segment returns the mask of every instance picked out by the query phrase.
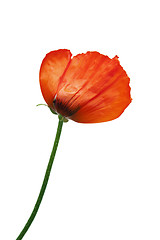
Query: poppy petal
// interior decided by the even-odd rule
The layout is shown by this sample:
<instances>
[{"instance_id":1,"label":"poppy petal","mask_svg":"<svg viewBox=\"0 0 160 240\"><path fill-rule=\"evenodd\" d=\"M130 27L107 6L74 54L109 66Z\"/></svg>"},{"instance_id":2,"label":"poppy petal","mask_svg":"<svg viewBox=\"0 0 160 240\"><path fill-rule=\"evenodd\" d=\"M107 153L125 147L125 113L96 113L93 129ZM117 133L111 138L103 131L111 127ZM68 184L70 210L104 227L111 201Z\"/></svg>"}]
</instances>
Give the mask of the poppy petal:
<instances>
[{"instance_id":1,"label":"poppy petal","mask_svg":"<svg viewBox=\"0 0 160 240\"><path fill-rule=\"evenodd\" d=\"M74 57L71 61L62 78L57 91L56 106L57 111L61 114L77 122L86 123L92 123L109 121L119 117L131 101L130 92L129 82L130 80L126 73L120 64L117 56L112 59L108 57L97 52L88 52L85 54L80 54Z\"/></svg>"},{"instance_id":2,"label":"poppy petal","mask_svg":"<svg viewBox=\"0 0 160 240\"><path fill-rule=\"evenodd\" d=\"M45 58L43 60L41 66L39 75L41 91L44 98L49 107L53 108L53 100L55 96L58 86L60 79L66 70L67 67L71 59L71 55L72 55L70 51L66 49L62 49L54 51L53 51L47 54Z\"/></svg>"}]
</instances>

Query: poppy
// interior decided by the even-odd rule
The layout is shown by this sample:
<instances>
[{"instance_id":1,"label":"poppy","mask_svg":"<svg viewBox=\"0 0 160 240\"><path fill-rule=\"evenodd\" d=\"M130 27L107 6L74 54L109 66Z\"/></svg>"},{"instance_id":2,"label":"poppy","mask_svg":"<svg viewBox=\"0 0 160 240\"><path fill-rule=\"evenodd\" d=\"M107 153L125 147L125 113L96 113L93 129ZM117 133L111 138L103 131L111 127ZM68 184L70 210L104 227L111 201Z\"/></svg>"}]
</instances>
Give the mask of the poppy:
<instances>
[{"instance_id":1,"label":"poppy","mask_svg":"<svg viewBox=\"0 0 160 240\"><path fill-rule=\"evenodd\" d=\"M40 77L40 85L43 96L50 109L68 119L71 119L77 122L84 123L96 123L110 121L120 116L131 101L130 90L129 84L130 80L125 71L120 64L117 56L110 58L97 52L88 52L84 54L79 54L73 57L70 51L66 49L61 49L55 51L49 52L43 60L41 65L39 77Z\"/></svg>"},{"instance_id":2,"label":"poppy","mask_svg":"<svg viewBox=\"0 0 160 240\"><path fill-rule=\"evenodd\" d=\"M70 51L66 49L62 49L48 53L42 62L40 70L40 85L43 96L48 106L53 113L59 114L59 119L56 136L44 178L36 203L30 216L24 227L18 236L16 240L21 240L28 230L32 223L38 211L47 186L53 163L57 149L62 129L63 123L69 119L82 123L96 123L109 121L119 117L131 101L130 88L129 84L130 80L126 73L120 64L117 55L112 59L97 52L88 52L85 54L79 54L72 58L71 57L72 55Z\"/></svg>"}]
</instances>

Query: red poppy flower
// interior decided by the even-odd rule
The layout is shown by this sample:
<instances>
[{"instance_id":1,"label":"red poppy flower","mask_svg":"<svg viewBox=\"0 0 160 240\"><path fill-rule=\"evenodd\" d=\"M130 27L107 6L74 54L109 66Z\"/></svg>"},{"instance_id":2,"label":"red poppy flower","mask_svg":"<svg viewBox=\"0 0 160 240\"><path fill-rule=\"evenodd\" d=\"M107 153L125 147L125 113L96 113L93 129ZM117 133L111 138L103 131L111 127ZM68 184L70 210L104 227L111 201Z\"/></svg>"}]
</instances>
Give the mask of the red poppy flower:
<instances>
[{"instance_id":1,"label":"red poppy flower","mask_svg":"<svg viewBox=\"0 0 160 240\"><path fill-rule=\"evenodd\" d=\"M85 54L79 54L71 58L72 55L70 51L65 49L62 49L48 53L41 64L40 73L40 84L42 93L45 100L48 105L52 110L65 117L81 123L94 123L110 121L120 116L131 101L130 90L129 84L130 80L126 73L120 64L117 55L112 59L97 52L88 52Z\"/></svg>"},{"instance_id":2,"label":"red poppy flower","mask_svg":"<svg viewBox=\"0 0 160 240\"><path fill-rule=\"evenodd\" d=\"M129 82L130 80L126 73L119 63L117 55L112 59L97 52L88 52L85 54L79 54L71 59L71 51L62 48L61 50L53 51L47 54L41 65L40 72L40 84L42 93L45 100L52 112L59 114L59 119L56 136L43 182L39 195L33 210L28 220L17 239L22 239L28 230L36 215L40 206L49 178L61 134L63 124L68 118L81 123L95 123L109 121L119 117L131 101Z\"/></svg>"}]
</instances>

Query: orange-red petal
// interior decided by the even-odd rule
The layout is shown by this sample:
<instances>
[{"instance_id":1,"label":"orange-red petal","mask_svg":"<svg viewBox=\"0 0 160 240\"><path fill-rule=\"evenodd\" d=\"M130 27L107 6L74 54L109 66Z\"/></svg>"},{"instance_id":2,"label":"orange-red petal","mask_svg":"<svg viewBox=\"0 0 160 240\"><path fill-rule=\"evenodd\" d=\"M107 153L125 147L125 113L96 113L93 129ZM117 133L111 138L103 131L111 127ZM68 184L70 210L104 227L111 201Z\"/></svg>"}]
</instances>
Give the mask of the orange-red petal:
<instances>
[{"instance_id":1,"label":"orange-red petal","mask_svg":"<svg viewBox=\"0 0 160 240\"><path fill-rule=\"evenodd\" d=\"M45 58L43 60L41 66L39 75L41 91L42 91L42 94L47 104L52 108L53 104L53 100L55 96L60 80L66 69L71 59L71 53L69 50L65 49L61 49L59 50L53 51L47 54Z\"/></svg>"},{"instance_id":2,"label":"orange-red petal","mask_svg":"<svg viewBox=\"0 0 160 240\"><path fill-rule=\"evenodd\" d=\"M97 52L88 52L85 54L80 54L74 57L71 61L62 78L57 91L56 106L58 112L63 115L75 121L83 123L93 123L109 121L119 117L131 101L130 92L129 82L130 80L126 73L120 64L117 56L112 59Z\"/></svg>"}]
</instances>

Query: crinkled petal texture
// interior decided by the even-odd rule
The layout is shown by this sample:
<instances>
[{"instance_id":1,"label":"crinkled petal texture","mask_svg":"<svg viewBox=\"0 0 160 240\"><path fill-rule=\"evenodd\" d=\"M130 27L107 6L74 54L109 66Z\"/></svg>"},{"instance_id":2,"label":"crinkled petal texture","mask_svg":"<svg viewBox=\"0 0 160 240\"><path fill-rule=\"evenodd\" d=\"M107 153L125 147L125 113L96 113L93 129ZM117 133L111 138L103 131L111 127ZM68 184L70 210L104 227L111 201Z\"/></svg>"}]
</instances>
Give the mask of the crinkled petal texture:
<instances>
[{"instance_id":1,"label":"crinkled petal texture","mask_svg":"<svg viewBox=\"0 0 160 240\"><path fill-rule=\"evenodd\" d=\"M131 102L130 89L129 82L130 80L126 73L120 64L117 56L112 59L97 52L88 52L85 54L79 54L71 59L71 53L67 50L59 50L47 54L41 65L40 76L40 82L41 88L44 98L49 106L65 117L81 123L94 123L110 121L120 116L125 109Z\"/></svg>"},{"instance_id":2,"label":"crinkled petal texture","mask_svg":"<svg viewBox=\"0 0 160 240\"><path fill-rule=\"evenodd\" d=\"M71 59L71 54L69 50L64 49L60 49L60 50L49 52L43 60L41 65L39 77L40 79L40 85L43 96L46 102L50 107L53 106L53 101L54 97L55 97L59 82L65 71Z\"/></svg>"}]
</instances>

